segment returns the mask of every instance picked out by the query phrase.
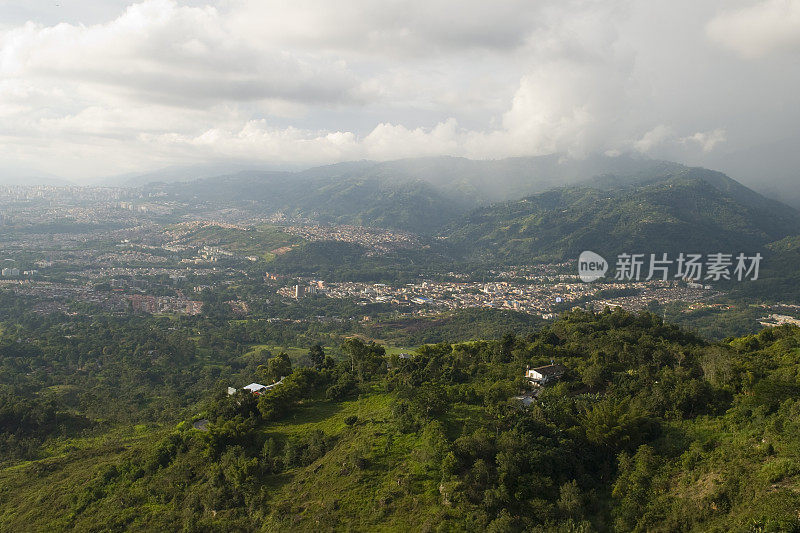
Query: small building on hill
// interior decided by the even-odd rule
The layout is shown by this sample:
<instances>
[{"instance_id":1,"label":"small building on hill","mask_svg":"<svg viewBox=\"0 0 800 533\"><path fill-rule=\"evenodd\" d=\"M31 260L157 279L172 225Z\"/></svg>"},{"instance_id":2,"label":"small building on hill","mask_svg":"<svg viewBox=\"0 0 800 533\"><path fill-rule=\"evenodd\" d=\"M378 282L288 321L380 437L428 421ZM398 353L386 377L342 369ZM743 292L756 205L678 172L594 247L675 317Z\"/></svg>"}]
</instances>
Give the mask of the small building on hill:
<instances>
[{"instance_id":1,"label":"small building on hill","mask_svg":"<svg viewBox=\"0 0 800 533\"><path fill-rule=\"evenodd\" d=\"M528 368L526 371L526 377L534 386L541 386L551 382L557 381L564 373L566 369L564 366L557 364L548 365L534 368Z\"/></svg>"},{"instance_id":2,"label":"small building on hill","mask_svg":"<svg viewBox=\"0 0 800 533\"><path fill-rule=\"evenodd\" d=\"M252 393L252 394L259 395L272 389L282 384L282 383L285 378L283 375L278 382L273 383L269 385L263 385L255 382L245 386L241 388ZM227 391L228 395L232 395L236 393L238 389L231 387L227 387Z\"/></svg>"},{"instance_id":3,"label":"small building on hill","mask_svg":"<svg viewBox=\"0 0 800 533\"><path fill-rule=\"evenodd\" d=\"M246 390L250 391L251 393L258 394L260 393L267 388L265 385L257 384L259 383L251 383L251 384L244 386L243 389Z\"/></svg>"}]
</instances>

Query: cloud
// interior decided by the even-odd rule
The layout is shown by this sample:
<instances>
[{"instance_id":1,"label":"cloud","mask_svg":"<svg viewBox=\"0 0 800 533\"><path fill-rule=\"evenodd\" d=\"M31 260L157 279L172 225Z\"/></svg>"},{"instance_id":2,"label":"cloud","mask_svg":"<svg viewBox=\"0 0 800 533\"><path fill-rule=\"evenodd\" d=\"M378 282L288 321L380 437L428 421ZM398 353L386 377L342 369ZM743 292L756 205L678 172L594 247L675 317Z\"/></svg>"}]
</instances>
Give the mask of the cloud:
<instances>
[{"instance_id":1,"label":"cloud","mask_svg":"<svg viewBox=\"0 0 800 533\"><path fill-rule=\"evenodd\" d=\"M689 136L681 138L679 142L686 143L695 143L699 145L704 153L711 152L719 144L726 142L727 138L726 130L719 128L712 131L702 132L697 132Z\"/></svg>"},{"instance_id":2,"label":"cloud","mask_svg":"<svg viewBox=\"0 0 800 533\"><path fill-rule=\"evenodd\" d=\"M165 102L177 105L203 105L220 100L239 101L274 99L307 103L331 103L352 101L361 97L358 79L349 71L343 62L292 52L242 39L227 28L225 16L212 6L196 7L181 6L171 0L149 0L129 7L114 21L87 27L62 23L48 28L31 22L5 33L0 43L0 75L4 78L40 79L87 84L143 101Z\"/></svg>"},{"instance_id":3,"label":"cloud","mask_svg":"<svg viewBox=\"0 0 800 533\"><path fill-rule=\"evenodd\" d=\"M687 149L699 149L704 153L708 153L727 140L726 130L719 128L714 130L697 132L683 136L678 135L673 128L663 124L659 124L643 134L640 138L627 142L627 146L640 153L660 157L671 157Z\"/></svg>"},{"instance_id":4,"label":"cloud","mask_svg":"<svg viewBox=\"0 0 800 533\"><path fill-rule=\"evenodd\" d=\"M590 153L635 151L654 156L703 162L706 155L754 141L758 127L768 136L780 131L780 120L794 127L793 63L776 54L773 62L740 60L717 49L721 38L747 27L742 14L721 0L700 3L684 0L638 3L627 0L506 0L491 3L475 0L344 0L147 0L125 7L103 22L74 3L65 22L55 24L48 18L4 26L0 33L0 169L25 166L74 177L144 170L175 164L236 160L262 164L287 163L309 165L360 158L381 159L443 154L482 158L563 153L579 157ZM774 32L784 44L765 46L769 30L751 31L751 39L729 37L750 51L790 49L792 16L778 22L762 13L754 19L789 27ZM794 6L793 2L767 2L756 7L779 5Z\"/></svg>"},{"instance_id":5,"label":"cloud","mask_svg":"<svg viewBox=\"0 0 800 533\"><path fill-rule=\"evenodd\" d=\"M508 51L522 46L535 28L541 8L528 0L506 0L491 3L466 0L456 4L448 0L386 0L379 2L371 0L352 0L344 2L333 2L326 0L246 0L233 3L230 16L230 26L239 34L259 43L265 38L302 49L355 53L359 55L426 56L451 53L461 54L466 50L491 50Z\"/></svg>"},{"instance_id":6,"label":"cloud","mask_svg":"<svg viewBox=\"0 0 800 533\"><path fill-rule=\"evenodd\" d=\"M280 129L271 127L263 120L249 121L238 130L210 129L196 136L169 134L139 136L141 141L154 148L183 151L186 155L212 154L218 157L248 159L257 153L259 158L275 162L290 163L302 160L317 163L367 158L381 160L456 152L461 152L464 132L459 130L456 121L452 119L430 128L412 128L386 123L377 125L368 135L360 139L352 132L346 131L324 132L291 128Z\"/></svg>"},{"instance_id":7,"label":"cloud","mask_svg":"<svg viewBox=\"0 0 800 533\"><path fill-rule=\"evenodd\" d=\"M736 52L743 57L751 59L760 57L773 52L783 51L796 52L800 51L800 0L768 0L737 9L722 12L708 23L707 32L710 39L720 45Z\"/></svg>"},{"instance_id":8,"label":"cloud","mask_svg":"<svg viewBox=\"0 0 800 533\"><path fill-rule=\"evenodd\" d=\"M665 125L661 124L648 131L639 139L632 143L634 149L641 153L647 153L671 140L675 140L675 135L672 129Z\"/></svg>"}]
</instances>

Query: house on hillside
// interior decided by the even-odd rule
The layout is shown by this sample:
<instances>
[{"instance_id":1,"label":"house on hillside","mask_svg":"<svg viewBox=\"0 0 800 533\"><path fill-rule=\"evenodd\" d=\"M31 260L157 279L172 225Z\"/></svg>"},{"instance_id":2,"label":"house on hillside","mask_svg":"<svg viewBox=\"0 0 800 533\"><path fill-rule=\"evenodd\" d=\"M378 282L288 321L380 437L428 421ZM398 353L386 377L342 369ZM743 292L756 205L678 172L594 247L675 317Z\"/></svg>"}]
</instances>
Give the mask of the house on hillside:
<instances>
[{"instance_id":1,"label":"house on hillside","mask_svg":"<svg viewBox=\"0 0 800 533\"><path fill-rule=\"evenodd\" d=\"M247 390L254 394L259 394L267 388L265 387L267 386L256 383L252 383L243 387L244 390Z\"/></svg>"},{"instance_id":2,"label":"house on hillside","mask_svg":"<svg viewBox=\"0 0 800 533\"><path fill-rule=\"evenodd\" d=\"M272 389L277 386L281 385L285 377L281 376L281 380L270 385L263 385L255 382L245 386L241 389L251 392L252 394L259 395ZM237 389L232 387L228 387L227 390L228 395L232 395L236 393Z\"/></svg>"},{"instance_id":3,"label":"house on hillside","mask_svg":"<svg viewBox=\"0 0 800 533\"><path fill-rule=\"evenodd\" d=\"M563 375L566 370L564 366L557 364L551 364L549 365L527 369L525 376L533 386L542 386L548 383L556 381Z\"/></svg>"}]
</instances>

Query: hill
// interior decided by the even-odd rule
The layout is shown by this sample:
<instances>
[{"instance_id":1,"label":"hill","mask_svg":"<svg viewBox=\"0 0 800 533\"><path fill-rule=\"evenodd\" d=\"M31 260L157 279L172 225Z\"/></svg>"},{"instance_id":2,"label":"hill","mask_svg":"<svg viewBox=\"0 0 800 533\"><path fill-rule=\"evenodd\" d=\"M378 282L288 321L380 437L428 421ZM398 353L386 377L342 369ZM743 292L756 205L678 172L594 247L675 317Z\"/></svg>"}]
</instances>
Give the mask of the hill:
<instances>
[{"instance_id":1,"label":"hill","mask_svg":"<svg viewBox=\"0 0 800 533\"><path fill-rule=\"evenodd\" d=\"M493 202L513 199L561 186L585 182L597 176L611 175L626 179L632 178L646 179L685 169L681 164L626 155L613 157L595 155L580 159L555 154L543 156L509 158L497 160L473 160L457 157L436 157L414 158L383 162L361 161L319 167L302 172L300 176L308 176L336 178L373 178L396 183L406 181L423 181L450 198L471 205L481 205Z\"/></svg>"},{"instance_id":2,"label":"hill","mask_svg":"<svg viewBox=\"0 0 800 533\"><path fill-rule=\"evenodd\" d=\"M239 207L267 214L281 213L289 217L306 218L322 222L365 225L407 230L423 234L433 234L474 207L501 200L507 200L570 183L581 183L600 175L613 175L623 179L646 179L685 168L674 163L621 156L617 157L600 156L577 160L553 156L543 156L486 161L447 157L420 158L385 162L358 161L318 167L299 172L266 172L248 171L179 183L152 183L146 187L187 202ZM172 172L164 171L164 182L172 179ZM158 173L147 174L147 179L156 180Z\"/></svg>"},{"instance_id":3,"label":"hill","mask_svg":"<svg viewBox=\"0 0 800 533\"><path fill-rule=\"evenodd\" d=\"M446 196L421 180L401 181L397 182L373 177L341 177L334 175L317 176L282 172L244 172L238 174L184 183L158 186L159 190L186 202L237 207L264 215L279 213L291 218L312 219L318 222L384 227L426 234L453 220L466 209L466 205Z\"/></svg>"},{"instance_id":4,"label":"hill","mask_svg":"<svg viewBox=\"0 0 800 533\"><path fill-rule=\"evenodd\" d=\"M15 173L10 172L0 176L0 185L7 186L41 186L62 187L75 186L75 183L68 180L53 176L38 174Z\"/></svg>"},{"instance_id":5,"label":"hill","mask_svg":"<svg viewBox=\"0 0 800 533\"><path fill-rule=\"evenodd\" d=\"M727 252L764 250L767 244L800 232L800 213L776 201L765 198L722 174L704 169L683 169L663 176L600 176L581 186L555 189L519 200L477 208L463 219L453 222L443 233L449 242L462 250L466 256L476 260L490 259L519 264L539 259L559 260L576 258L583 250L594 250L607 257L624 252L632 253Z\"/></svg>"},{"instance_id":6,"label":"hill","mask_svg":"<svg viewBox=\"0 0 800 533\"><path fill-rule=\"evenodd\" d=\"M226 183L228 187L226 198L235 197L246 187L254 187L256 191L263 187L271 187L273 193L281 194L293 184L304 184L307 192L311 185L320 186L326 182L347 181L358 183L375 181L385 184L397 184L419 181L429 185L442 194L461 203L476 205L517 198L559 186L583 182L596 176L611 175L622 177L646 177L659 176L686 168L681 164L626 155L610 157L598 155L577 159L555 154L544 156L511 158L496 160L473 160L457 157L423 157L381 162L364 160L332 164L295 172L242 170L230 172L244 165L233 165L227 169L222 165L199 167L175 167L139 175L128 175L107 179L108 183L133 186L181 181L185 183L175 187L191 189L204 197L210 188L219 193L226 193L224 189L214 190L214 182Z\"/></svg>"},{"instance_id":7,"label":"hill","mask_svg":"<svg viewBox=\"0 0 800 533\"><path fill-rule=\"evenodd\" d=\"M242 391L229 397L222 382L210 390L193 417L174 421L172 426L125 426L92 436L59 437L49 441L44 457L6 464L0 470L0 528L11 530L77 529L88 530L302 531L314 530L601 531L796 531L800 526L799 388L796 382L800 329L786 326L712 345L653 316L616 311L597 314L577 311L528 336L505 335L501 340L422 346L410 358L386 357L382 347L351 338L342 345L343 360L319 359L315 368L295 368L279 387L258 397ZM553 359L566 368L561 381L543 388L526 408L518 399L526 366L549 364ZM16 428L0 425L4 435ZM136 401L148 401L146 391Z\"/></svg>"},{"instance_id":8,"label":"hill","mask_svg":"<svg viewBox=\"0 0 800 533\"><path fill-rule=\"evenodd\" d=\"M500 257L515 259L564 256L598 242L616 251L645 242L667 243L665 251L675 250L677 243L706 249L736 243L750 247L786 237L798 228L796 211L776 201L767 199L721 173L667 162L623 156L595 156L580 160L545 156L487 161L440 157L381 162L359 161L319 167L300 172L246 172L175 184L150 185L156 190L178 200L200 205L234 207L263 216L279 213L294 219L308 219L325 223L350 224L400 229L427 235L443 234L454 244L471 246L479 257L496 242L502 242Z\"/></svg>"}]
</instances>

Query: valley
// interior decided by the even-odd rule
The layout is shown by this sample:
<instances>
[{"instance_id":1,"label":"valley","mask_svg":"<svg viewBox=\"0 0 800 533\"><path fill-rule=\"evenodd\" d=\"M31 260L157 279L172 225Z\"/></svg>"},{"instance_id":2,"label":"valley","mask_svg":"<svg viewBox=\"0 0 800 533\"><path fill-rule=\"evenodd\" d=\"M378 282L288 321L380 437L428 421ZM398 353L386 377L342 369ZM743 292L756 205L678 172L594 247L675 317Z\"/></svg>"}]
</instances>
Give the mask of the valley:
<instances>
[{"instance_id":1,"label":"valley","mask_svg":"<svg viewBox=\"0 0 800 533\"><path fill-rule=\"evenodd\" d=\"M467 171L459 178L423 172L440 164L426 160L383 165L362 164L265 175L243 174L219 180L121 187L13 186L0 195L2 262L0 299L0 524L4 528L115 530L170 529L174 524L191 531L266 531L334 529L541 531L676 530L782 530L797 525L796 374L800 312L796 261L800 214L713 172L671 164L618 161L628 175L586 175L553 188L549 179L519 182L520 198L482 198L488 185ZM596 281L581 280L578 255L591 249L603 268ZM555 382L542 386L525 378L528 368L559 367ZM399 168L417 169L411 182L397 181ZM502 163L517 170L521 161ZM52 502L44 512L36 502Z\"/></svg>"}]
</instances>

